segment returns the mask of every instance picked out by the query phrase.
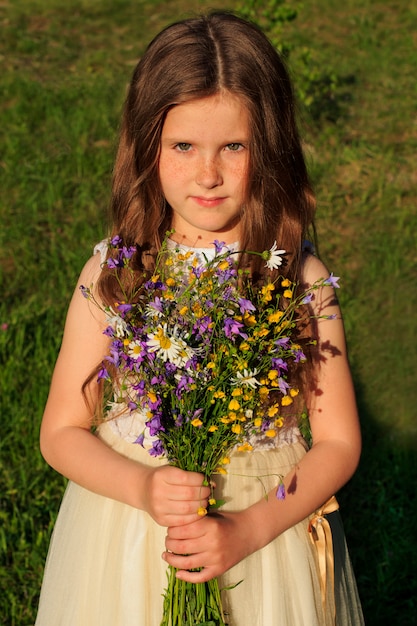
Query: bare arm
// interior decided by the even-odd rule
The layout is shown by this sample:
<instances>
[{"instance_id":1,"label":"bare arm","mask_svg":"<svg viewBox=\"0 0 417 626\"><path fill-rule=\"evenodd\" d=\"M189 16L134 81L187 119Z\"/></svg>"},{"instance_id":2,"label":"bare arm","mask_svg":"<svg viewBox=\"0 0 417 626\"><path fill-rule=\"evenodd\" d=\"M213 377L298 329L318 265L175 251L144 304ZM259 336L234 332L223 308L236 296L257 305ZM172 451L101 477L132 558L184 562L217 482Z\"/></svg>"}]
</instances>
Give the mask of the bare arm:
<instances>
[{"instance_id":1,"label":"bare arm","mask_svg":"<svg viewBox=\"0 0 417 626\"><path fill-rule=\"evenodd\" d=\"M100 259L97 255L88 261L82 272L70 304L65 327L62 345L55 368L41 427L40 439L41 451L46 461L60 473L93 492L115 499L148 512L159 524L166 525L184 523L200 519L196 513L200 505L206 506L209 489L202 487L202 476L166 466L154 469L121 456L91 433L92 411L87 405L82 393L82 385L94 368L106 355L109 345L109 338L102 334L105 327L105 315L83 297L79 289L80 284L89 285L96 282L100 272ZM93 382L89 390L93 406L98 402L98 386Z\"/></svg>"},{"instance_id":2,"label":"bare arm","mask_svg":"<svg viewBox=\"0 0 417 626\"><path fill-rule=\"evenodd\" d=\"M187 527L169 528L166 548L176 554L165 553L164 558L174 566L186 570L204 565L204 571L197 573L183 571L178 575L187 580L199 582L219 575L250 554L266 545L281 533L305 518L318 508L347 482L357 468L361 447L361 439L353 386L347 358L344 330L339 308L332 287L324 287L317 294L315 305L316 312L327 315L336 314L338 319L318 321L318 336L321 361L316 373L316 385L307 399L313 438L312 448L292 471L284 478L287 494L285 500L278 500L272 490L267 501L261 500L244 511L236 513L221 513L217 516L207 516L201 525L192 524ZM305 264L304 280L311 284L317 279L328 276L328 272L321 262L309 256ZM191 554L187 557L176 556L179 554Z\"/></svg>"}]
</instances>

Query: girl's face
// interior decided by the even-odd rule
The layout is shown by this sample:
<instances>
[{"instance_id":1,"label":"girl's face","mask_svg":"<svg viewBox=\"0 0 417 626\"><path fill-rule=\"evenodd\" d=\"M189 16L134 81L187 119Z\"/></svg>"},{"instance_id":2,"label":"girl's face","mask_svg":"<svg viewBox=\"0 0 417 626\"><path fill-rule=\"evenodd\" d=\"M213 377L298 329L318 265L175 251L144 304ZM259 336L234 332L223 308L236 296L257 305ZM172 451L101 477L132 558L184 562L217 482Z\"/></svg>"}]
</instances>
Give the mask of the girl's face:
<instances>
[{"instance_id":1,"label":"girl's face","mask_svg":"<svg viewBox=\"0 0 417 626\"><path fill-rule=\"evenodd\" d=\"M224 93L178 105L168 112L162 131L159 167L159 176L163 193L172 210L172 227L175 231L173 237L177 242L198 247L209 247L216 238L229 244L239 240L240 215L245 198L249 157L249 115L247 109L240 99L228 93Z\"/></svg>"}]
</instances>

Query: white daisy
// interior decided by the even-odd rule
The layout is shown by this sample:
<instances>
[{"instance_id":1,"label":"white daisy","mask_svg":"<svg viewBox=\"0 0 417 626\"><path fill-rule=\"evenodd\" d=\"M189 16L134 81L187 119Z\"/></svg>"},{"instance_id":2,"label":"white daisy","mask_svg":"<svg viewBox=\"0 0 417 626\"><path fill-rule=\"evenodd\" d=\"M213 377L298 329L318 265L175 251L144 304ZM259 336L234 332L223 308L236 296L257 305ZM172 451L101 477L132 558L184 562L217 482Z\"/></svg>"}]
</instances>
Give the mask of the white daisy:
<instances>
[{"instance_id":1,"label":"white daisy","mask_svg":"<svg viewBox=\"0 0 417 626\"><path fill-rule=\"evenodd\" d=\"M168 334L167 326L165 323L163 326L159 326L155 333L149 335L150 339L146 342L151 352L157 352L157 354L164 362L169 361L174 363L181 355L182 346L173 334Z\"/></svg>"},{"instance_id":2,"label":"white daisy","mask_svg":"<svg viewBox=\"0 0 417 626\"><path fill-rule=\"evenodd\" d=\"M128 355L132 358L136 360L137 359L142 355L143 351L142 345L141 345L139 341L135 340L129 343L128 348Z\"/></svg>"},{"instance_id":3,"label":"white daisy","mask_svg":"<svg viewBox=\"0 0 417 626\"><path fill-rule=\"evenodd\" d=\"M178 355L171 360L177 367L182 368L190 361L194 354L194 350L187 345L185 341L181 338L175 338L176 343L179 348Z\"/></svg>"},{"instance_id":4,"label":"white daisy","mask_svg":"<svg viewBox=\"0 0 417 626\"><path fill-rule=\"evenodd\" d=\"M283 250L278 250L276 240L272 247L267 253L269 255L266 261L266 267L271 270L276 269L281 266L283 261L282 256L287 251Z\"/></svg>"},{"instance_id":5,"label":"white daisy","mask_svg":"<svg viewBox=\"0 0 417 626\"><path fill-rule=\"evenodd\" d=\"M108 325L112 327L117 338L121 338L125 337L127 333L127 325L124 319L115 313L113 309L110 307L108 308L110 314L107 317L106 321Z\"/></svg>"},{"instance_id":6,"label":"white daisy","mask_svg":"<svg viewBox=\"0 0 417 626\"><path fill-rule=\"evenodd\" d=\"M258 375L258 371L255 367L255 369L251 371L244 369L242 373L238 371L235 378L231 379L231 384L245 385L255 389L257 385L261 385L256 378L257 373Z\"/></svg>"}]
</instances>

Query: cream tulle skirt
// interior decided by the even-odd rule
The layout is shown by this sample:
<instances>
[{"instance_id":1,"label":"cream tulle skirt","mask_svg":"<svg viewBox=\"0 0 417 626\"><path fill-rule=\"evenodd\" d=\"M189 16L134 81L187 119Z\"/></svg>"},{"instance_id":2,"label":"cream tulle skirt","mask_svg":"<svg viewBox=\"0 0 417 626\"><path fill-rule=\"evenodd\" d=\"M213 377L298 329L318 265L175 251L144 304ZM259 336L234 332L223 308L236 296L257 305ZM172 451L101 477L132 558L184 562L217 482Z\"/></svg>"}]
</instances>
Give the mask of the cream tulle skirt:
<instances>
[{"instance_id":1,"label":"cream tulle skirt","mask_svg":"<svg viewBox=\"0 0 417 626\"><path fill-rule=\"evenodd\" d=\"M164 549L165 529L157 525L146 513L110 499L95 494L71 482L65 493L53 534L46 564L36 626L159 626L161 620L162 598L166 583L166 563L160 558ZM338 511L327 516L332 529L334 557L334 603L332 593L333 585L327 585L327 595L323 604L317 552L309 536L307 519L285 532L270 544L227 572L220 582L224 586L242 581L235 589L224 592L224 603L230 626L360 626L364 622ZM222 478L221 486L226 502L224 510L239 510L256 501L277 482L277 474L286 474L305 453L304 445L296 443L273 450L233 454L227 477ZM164 462L153 458L140 446L128 443L116 436L106 424L100 427L100 437L119 453L147 464L156 466ZM263 476L262 485L256 477Z\"/></svg>"}]
</instances>

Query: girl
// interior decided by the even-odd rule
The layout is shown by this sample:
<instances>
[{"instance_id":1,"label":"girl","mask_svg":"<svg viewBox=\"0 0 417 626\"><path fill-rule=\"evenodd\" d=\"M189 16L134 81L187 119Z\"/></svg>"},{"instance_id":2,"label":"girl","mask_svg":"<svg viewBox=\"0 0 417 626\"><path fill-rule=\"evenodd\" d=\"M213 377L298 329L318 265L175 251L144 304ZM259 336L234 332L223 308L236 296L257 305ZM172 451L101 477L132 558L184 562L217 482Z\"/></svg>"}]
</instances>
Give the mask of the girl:
<instances>
[{"instance_id":1,"label":"girl","mask_svg":"<svg viewBox=\"0 0 417 626\"><path fill-rule=\"evenodd\" d=\"M79 286L94 284L97 298L111 305L117 298L113 284L102 268L107 246L102 243L83 269L69 309L64 335L41 428L41 449L46 461L70 480L57 521L47 561L36 626L159 626L167 563L179 569L178 578L197 583L221 576L221 586L243 581L224 598L230 626L357 626L364 623L335 500L327 501L349 479L357 467L361 445L354 394L348 366L342 321L330 280L313 301L314 313L336 315L337 319L316 324L317 353L312 359L302 398L309 411L313 443L309 450L295 423L289 423L274 440L259 441L253 453L233 453L229 472L222 480L215 480L228 502L216 515L198 516L198 507L207 505L210 494L200 474L173 468L132 441L132 421L144 419L140 413L110 413L93 432L91 427L102 400L96 374L109 348L105 317L81 297ZM120 235L125 243L158 251L167 230L172 229L173 246L213 256L215 239L248 250L267 250L275 242L289 253L282 273L292 280L308 284L329 275L320 261L302 248L315 208L294 118L294 100L289 77L275 49L255 26L229 13L214 13L171 25L156 37L135 69L125 107L114 173L112 198L113 220L111 236ZM319 553L310 539L331 524L334 539ZM254 277L264 271L265 262L253 257L244 261ZM285 475L286 500L275 498L277 474ZM258 481L244 476L264 476L271 497L265 500Z\"/></svg>"}]
</instances>

